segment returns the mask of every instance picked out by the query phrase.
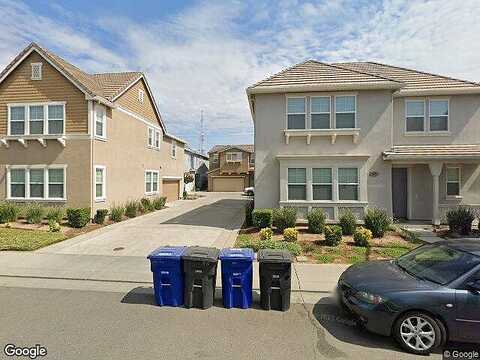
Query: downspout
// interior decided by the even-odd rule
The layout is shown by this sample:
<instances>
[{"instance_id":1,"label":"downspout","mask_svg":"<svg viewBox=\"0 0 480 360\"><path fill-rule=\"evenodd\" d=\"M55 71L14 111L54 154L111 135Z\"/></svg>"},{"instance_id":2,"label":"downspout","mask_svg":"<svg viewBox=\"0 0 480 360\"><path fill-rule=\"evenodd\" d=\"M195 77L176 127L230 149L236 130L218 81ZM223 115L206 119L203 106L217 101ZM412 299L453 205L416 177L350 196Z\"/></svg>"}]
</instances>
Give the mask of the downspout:
<instances>
[{"instance_id":1,"label":"downspout","mask_svg":"<svg viewBox=\"0 0 480 360\"><path fill-rule=\"evenodd\" d=\"M93 198L94 194L93 193L93 165L94 157L93 150L94 152L93 139L93 130L94 100L88 100L88 131L90 146L90 160L88 174L89 178L89 182L90 202L91 216L93 216L93 203L94 205Z\"/></svg>"}]
</instances>

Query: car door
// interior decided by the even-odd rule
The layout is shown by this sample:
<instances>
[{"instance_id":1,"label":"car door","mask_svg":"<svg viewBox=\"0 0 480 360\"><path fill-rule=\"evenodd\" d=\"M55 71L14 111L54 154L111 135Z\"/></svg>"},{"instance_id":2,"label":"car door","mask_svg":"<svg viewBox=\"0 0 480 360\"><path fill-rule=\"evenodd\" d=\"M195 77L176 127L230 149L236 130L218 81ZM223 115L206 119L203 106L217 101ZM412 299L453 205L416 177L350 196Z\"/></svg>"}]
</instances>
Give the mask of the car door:
<instances>
[{"instance_id":1,"label":"car door","mask_svg":"<svg viewBox=\"0 0 480 360\"><path fill-rule=\"evenodd\" d=\"M469 278L461 288L456 290L456 320L457 338L459 341L480 342L480 292L470 291L466 285L470 281L480 280L480 270L476 274Z\"/></svg>"}]
</instances>

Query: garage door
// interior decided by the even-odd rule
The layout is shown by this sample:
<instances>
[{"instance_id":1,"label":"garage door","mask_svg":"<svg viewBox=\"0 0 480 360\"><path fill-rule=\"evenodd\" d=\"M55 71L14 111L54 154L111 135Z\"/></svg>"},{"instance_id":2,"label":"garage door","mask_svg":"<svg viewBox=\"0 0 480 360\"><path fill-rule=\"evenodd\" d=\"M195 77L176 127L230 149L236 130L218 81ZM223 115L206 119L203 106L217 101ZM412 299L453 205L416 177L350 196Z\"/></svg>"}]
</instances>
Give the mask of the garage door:
<instances>
[{"instance_id":1,"label":"garage door","mask_svg":"<svg viewBox=\"0 0 480 360\"><path fill-rule=\"evenodd\" d=\"M244 177L213 177L213 191L218 192L242 192L244 189Z\"/></svg>"},{"instance_id":2,"label":"garage door","mask_svg":"<svg viewBox=\"0 0 480 360\"><path fill-rule=\"evenodd\" d=\"M163 196L167 196L167 202L171 202L179 199L180 186L180 182L177 180L163 180Z\"/></svg>"}]
</instances>

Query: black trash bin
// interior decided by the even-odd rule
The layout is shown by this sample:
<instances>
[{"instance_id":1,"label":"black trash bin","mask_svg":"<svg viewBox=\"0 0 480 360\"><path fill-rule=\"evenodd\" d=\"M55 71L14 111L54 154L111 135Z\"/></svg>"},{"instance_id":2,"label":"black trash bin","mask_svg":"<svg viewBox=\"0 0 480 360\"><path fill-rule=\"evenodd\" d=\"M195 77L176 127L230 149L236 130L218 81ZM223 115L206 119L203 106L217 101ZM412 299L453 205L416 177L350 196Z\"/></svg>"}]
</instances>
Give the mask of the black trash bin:
<instances>
[{"instance_id":1,"label":"black trash bin","mask_svg":"<svg viewBox=\"0 0 480 360\"><path fill-rule=\"evenodd\" d=\"M260 297L261 307L266 310L274 310L287 311L290 306L291 284L291 270L292 256L288 251L284 250L263 249L258 251L258 255L260 278Z\"/></svg>"},{"instance_id":2,"label":"black trash bin","mask_svg":"<svg viewBox=\"0 0 480 360\"><path fill-rule=\"evenodd\" d=\"M206 309L213 305L215 291L216 281L217 265L219 253L219 249L208 247L189 247L183 255L184 277L184 303L185 307L189 308L193 307L197 308Z\"/></svg>"}]
</instances>

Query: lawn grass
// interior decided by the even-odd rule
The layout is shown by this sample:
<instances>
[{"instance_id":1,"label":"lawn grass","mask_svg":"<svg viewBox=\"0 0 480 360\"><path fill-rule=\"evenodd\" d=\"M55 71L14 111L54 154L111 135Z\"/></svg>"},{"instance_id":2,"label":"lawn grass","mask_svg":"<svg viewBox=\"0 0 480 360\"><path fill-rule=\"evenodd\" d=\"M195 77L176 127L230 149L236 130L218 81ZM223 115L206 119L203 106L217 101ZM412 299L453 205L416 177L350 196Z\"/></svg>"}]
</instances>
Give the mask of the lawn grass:
<instances>
[{"instance_id":1,"label":"lawn grass","mask_svg":"<svg viewBox=\"0 0 480 360\"><path fill-rule=\"evenodd\" d=\"M0 228L0 251L10 250L23 251L30 251L38 249L66 239L67 237L62 232L52 232L37 230L31 230L7 228Z\"/></svg>"}]
</instances>

